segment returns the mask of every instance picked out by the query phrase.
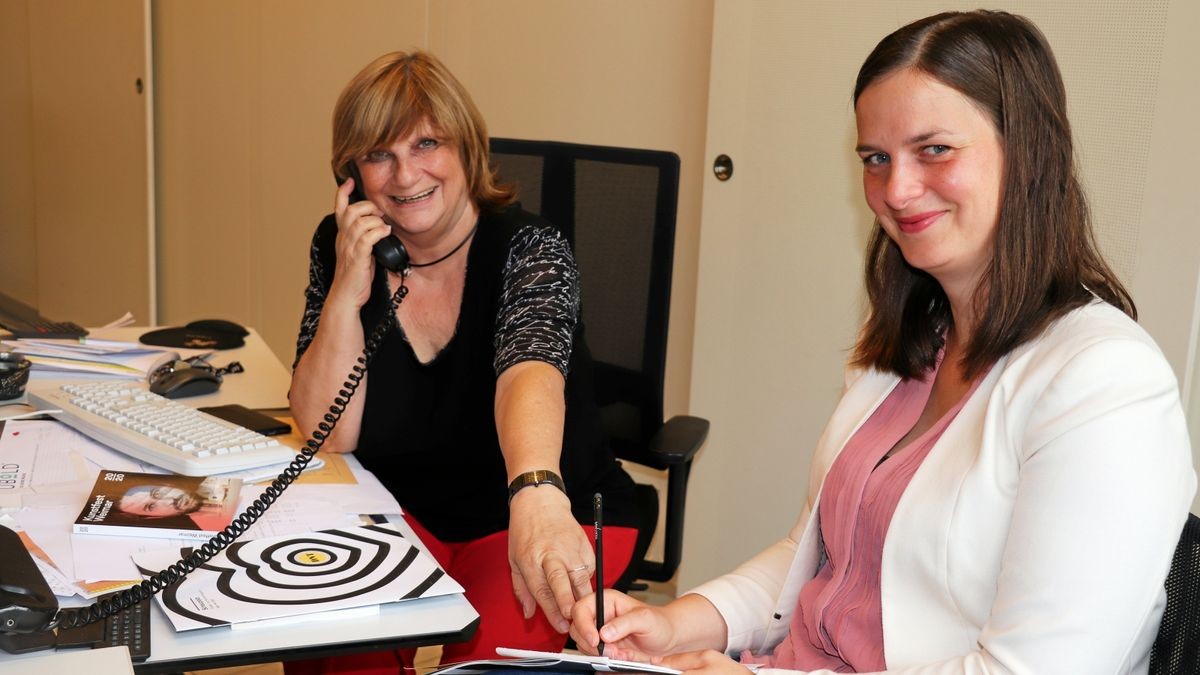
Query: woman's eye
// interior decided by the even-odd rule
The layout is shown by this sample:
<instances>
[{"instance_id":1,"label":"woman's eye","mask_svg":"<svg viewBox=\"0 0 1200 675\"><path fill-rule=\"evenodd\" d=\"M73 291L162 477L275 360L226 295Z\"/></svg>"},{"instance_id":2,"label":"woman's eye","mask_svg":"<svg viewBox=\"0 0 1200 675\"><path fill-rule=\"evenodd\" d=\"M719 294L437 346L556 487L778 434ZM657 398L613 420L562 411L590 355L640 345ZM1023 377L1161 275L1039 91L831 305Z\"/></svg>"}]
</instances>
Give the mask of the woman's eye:
<instances>
[{"instance_id":1,"label":"woman's eye","mask_svg":"<svg viewBox=\"0 0 1200 675\"><path fill-rule=\"evenodd\" d=\"M370 163L376 163L386 161L390 158L390 153L385 150L375 150L366 153L365 160Z\"/></svg>"},{"instance_id":2,"label":"woman's eye","mask_svg":"<svg viewBox=\"0 0 1200 675\"><path fill-rule=\"evenodd\" d=\"M861 159L865 167L871 167L880 166L886 164L890 159L886 153L878 152L863 156L862 155Z\"/></svg>"},{"instance_id":3,"label":"woman's eye","mask_svg":"<svg viewBox=\"0 0 1200 675\"><path fill-rule=\"evenodd\" d=\"M937 156L942 155L950 151L950 147L945 145L931 145L923 148L924 154L931 156Z\"/></svg>"},{"instance_id":4,"label":"woman's eye","mask_svg":"<svg viewBox=\"0 0 1200 675\"><path fill-rule=\"evenodd\" d=\"M435 139L431 138L421 138L417 143L417 148L424 150L428 150L436 148L439 146L439 142Z\"/></svg>"}]
</instances>

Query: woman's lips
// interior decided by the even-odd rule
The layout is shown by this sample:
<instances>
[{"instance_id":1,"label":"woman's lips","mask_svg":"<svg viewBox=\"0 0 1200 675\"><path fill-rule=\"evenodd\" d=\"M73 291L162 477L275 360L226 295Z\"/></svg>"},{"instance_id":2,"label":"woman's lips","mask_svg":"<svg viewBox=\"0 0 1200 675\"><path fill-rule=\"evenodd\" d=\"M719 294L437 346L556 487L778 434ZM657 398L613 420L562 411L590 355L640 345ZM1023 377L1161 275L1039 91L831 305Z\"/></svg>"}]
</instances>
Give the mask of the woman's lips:
<instances>
[{"instance_id":1,"label":"woman's lips","mask_svg":"<svg viewBox=\"0 0 1200 675\"><path fill-rule=\"evenodd\" d=\"M912 234L920 232L929 227L943 215L946 211L931 211L923 213L904 217L897 217L895 220L901 232L908 234Z\"/></svg>"}]
</instances>

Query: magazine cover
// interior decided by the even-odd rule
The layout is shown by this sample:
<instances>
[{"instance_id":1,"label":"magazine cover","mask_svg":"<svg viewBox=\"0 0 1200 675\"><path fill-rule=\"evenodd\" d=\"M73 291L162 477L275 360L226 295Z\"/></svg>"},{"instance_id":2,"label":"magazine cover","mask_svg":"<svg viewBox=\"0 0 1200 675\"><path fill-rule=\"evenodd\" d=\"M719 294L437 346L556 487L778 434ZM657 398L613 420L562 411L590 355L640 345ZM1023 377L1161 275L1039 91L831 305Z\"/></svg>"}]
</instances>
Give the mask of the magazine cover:
<instances>
[{"instance_id":1,"label":"magazine cover","mask_svg":"<svg viewBox=\"0 0 1200 675\"><path fill-rule=\"evenodd\" d=\"M170 474L156 474L102 470L73 526L74 533L206 540L229 524L236 515L242 483L241 479L217 477L193 477Z\"/></svg>"}]
</instances>

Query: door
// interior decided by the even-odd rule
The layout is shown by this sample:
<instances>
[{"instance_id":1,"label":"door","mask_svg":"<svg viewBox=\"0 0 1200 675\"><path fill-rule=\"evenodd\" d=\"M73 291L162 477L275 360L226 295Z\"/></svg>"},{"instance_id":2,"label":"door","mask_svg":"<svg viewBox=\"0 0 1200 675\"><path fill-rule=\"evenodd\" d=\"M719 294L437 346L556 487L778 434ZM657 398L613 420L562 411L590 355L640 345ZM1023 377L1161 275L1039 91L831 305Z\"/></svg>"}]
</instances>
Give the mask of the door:
<instances>
[{"instance_id":1,"label":"door","mask_svg":"<svg viewBox=\"0 0 1200 675\"><path fill-rule=\"evenodd\" d=\"M40 0L28 3L32 136L32 165L36 250L36 304L43 315L91 326L107 323L130 311L142 325L153 322L152 237L149 134L148 7L147 0Z\"/></svg>"}]
</instances>

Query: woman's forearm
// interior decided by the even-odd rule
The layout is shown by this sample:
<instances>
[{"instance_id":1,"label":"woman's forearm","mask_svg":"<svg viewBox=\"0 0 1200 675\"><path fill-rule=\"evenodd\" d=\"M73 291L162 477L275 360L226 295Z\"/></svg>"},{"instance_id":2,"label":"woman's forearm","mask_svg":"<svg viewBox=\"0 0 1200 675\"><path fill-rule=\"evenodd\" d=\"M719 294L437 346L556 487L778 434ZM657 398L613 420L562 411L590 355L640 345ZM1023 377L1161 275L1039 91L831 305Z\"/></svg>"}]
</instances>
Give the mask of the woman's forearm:
<instances>
[{"instance_id":1,"label":"woman's forearm","mask_svg":"<svg viewBox=\"0 0 1200 675\"><path fill-rule=\"evenodd\" d=\"M525 361L514 365L503 372L498 379L495 406L495 418L502 452L510 481L524 472L541 469L559 471L565 411L563 376L553 366L539 361Z\"/></svg>"},{"instance_id":2,"label":"woman's forearm","mask_svg":"<svg viewBox=\"0 0 1200 675\"><path fill-rule=\"evenodd\" d=\"M341 390L363 350L364 338L357 307L329 302L323 309L316 335L295 368L289 398L292 413L298 427L306 437L316 430ZM365 375L355 394L322 449L335 452L346 452L356 449L360 429L366 386Z\"/></svg>"}]
</instances>

